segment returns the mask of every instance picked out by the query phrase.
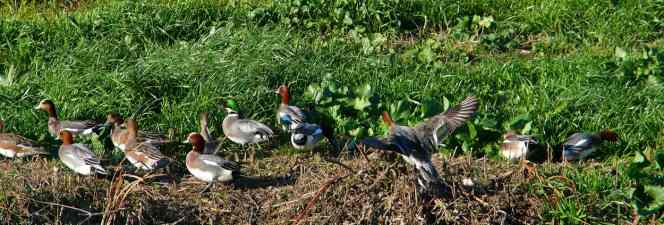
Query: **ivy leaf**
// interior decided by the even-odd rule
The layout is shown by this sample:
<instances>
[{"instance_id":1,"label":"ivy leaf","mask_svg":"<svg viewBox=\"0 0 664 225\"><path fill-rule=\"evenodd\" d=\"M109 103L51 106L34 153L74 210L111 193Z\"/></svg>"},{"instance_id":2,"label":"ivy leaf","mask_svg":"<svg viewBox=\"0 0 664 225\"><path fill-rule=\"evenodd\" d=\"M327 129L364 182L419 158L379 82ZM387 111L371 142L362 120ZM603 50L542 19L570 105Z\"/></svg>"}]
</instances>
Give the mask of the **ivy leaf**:
<instances>
[{"instance_id":1,"label":"ivy leaf","mask_svg":"<svg viewBox=\"0 0 664 225\"><path fill-rule=\"evenodd\" d=\"M467 125L469 133L470 139L475 139L477 136L477 130L474 124L470 122L467 122Z\"/></svg>"},{"instance_id":2,"label":"ivy leaf","mask_svg":"<svg viewBox=\"0 0 664 225\"><path fill-rule=\"evenodd\" d=\"M434 53L430 47L425 47L418 53L417 57L420 62L425 63L429 63L433 61L434 61Z\"/></svg>"},{"instance_id":3,"label":"ivy leaf","mask_svg":"<svg viewBox=\"0 0 664 225\"><path fill-rule=\"evenodd\" d=\"M347 12L344 17L343 22L346 25L351 25L353 24L353 20L351 18L349 13Z\"/></svg>"},{"instance_id":4,"label":"ivy leaf","mask_svg":"<svg viewBox=\"0 0 664 225\"><path fill-rule=\"evenodd\" d=\"M426 98L422 103L422 115L425 119L426 118L433 116L439 113L444 111L443 109L443 105L438 101L431 98Z\"/></svg>"},{"instance_id":5,"label":"ivy leaf","mask_svg":"<svg viewBox=\"0 0 664 225\"><path fill-rule=\"evenodd\" d=\"M642 172L642 170L650 165L650 164L649 160L648 162L645 157L641 151L637 151L635 156L632 162L628 167L626 172L627 172L628 177L629 177L633 179L639 179L646 175Z\"/></svg>"},{"instance_id":6,"label":"ivy leaf","mask_svg":"<svg viewBox=\"0 0 664 225\"><path fill-rule=\"evenodd\" d=\"M638 210L639 214L644 215L650 215L658 212L664 208L664 187L660 186L648 185L639 186L634 189L631 194L634 204Z\"/></svg>"},{"instance_id":7,"label":"ivy leaf","mask_svg":"<svg viewBox=\"0 0 664 225\"><path fill-rule=\"evenodd\" d=\"M359 96L366 97L368 98L373 96L373 90L370 84L366 84L360 87L361 88L356 89L356 94Z\"/></svg>"},{"instance_id":8,"label":"ivy leaf","mask_svg":"<svg viewBox=\"0 0 664 225\"><path fill-rule=\"evenodd\" d=\"M495 23L494 18L491 16L487 16L489 17L484 17L479 21L478 25L483 28L491 28Z\"/></svg>"},{"instance_id":9,"label":"ivy leaf","mask_svg":"<svg viewBox=\"0 0 664 225\"><path fill-rule=\"evenodd\" d=\"M664 169L664 151L660 150L658 150L658 151L655 155L655 160L657 168L658 169Z\"/></svg>"},{"instance_id":10,"label":"ivy leaf","mask_svg":"<svg viewBox=\"0 0 664 225\"><path fill-rule=\"evenodd\" d=\"M616 57L622 60L626 60L624 59L628 56L627 55L626 51L623 48L617 47L615 49L615 54L614 52L615 57Z\"/></svg>"},{"instance_id":11,"label":"ivy leaf","mask_svg":"<svg viewBox=\"0 0 664 225\"><path fill-rule=\"evenodd\" d=\"M356 98L354 99L352 104L353 108L359 111L362 111L371 105L371 103L368 98L364 97L360 97L362 98Z\"/></svg>"}]
</instances>

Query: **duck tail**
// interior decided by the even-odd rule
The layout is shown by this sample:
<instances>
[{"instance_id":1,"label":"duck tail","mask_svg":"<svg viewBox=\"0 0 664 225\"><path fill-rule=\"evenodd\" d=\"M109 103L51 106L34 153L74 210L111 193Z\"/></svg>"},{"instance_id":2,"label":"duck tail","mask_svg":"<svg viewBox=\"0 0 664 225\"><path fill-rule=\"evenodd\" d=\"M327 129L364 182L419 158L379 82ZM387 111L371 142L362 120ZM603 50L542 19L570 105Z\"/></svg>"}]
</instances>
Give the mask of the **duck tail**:
<instances>
[{"instance_id":1,"label":"duck tail","mask_svg":"<svg viewBox=\"0 0 664 225\"><path fill-rule=\"evenodd\" d=\"M599 136L602 140L607 141L614 143L618 141L619 137L619 136L616 132L612 131L609 129L604 129L598 133Z\"/></svg>"},{"instance_id":2,"label":"duck tail","mask_svg":"<svg viewBox=\"0 0 664 225\"><path fill-rule=\"evenodd\" d=\"M430 162L417 162L416 164L418 188L419 192L426 198L436 198L449 197L451 194L451 189L440 178L434 165Z\"/></svg>"}]
</instances>

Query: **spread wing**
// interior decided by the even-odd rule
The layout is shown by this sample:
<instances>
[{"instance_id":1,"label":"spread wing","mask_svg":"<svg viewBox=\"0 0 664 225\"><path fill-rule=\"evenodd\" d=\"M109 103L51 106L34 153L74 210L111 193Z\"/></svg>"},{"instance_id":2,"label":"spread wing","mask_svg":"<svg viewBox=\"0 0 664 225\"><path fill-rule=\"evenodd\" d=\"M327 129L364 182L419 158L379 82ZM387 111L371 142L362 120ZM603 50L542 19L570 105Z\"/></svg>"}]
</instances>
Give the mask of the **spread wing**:
<instances>
[{"instance_id":1,"label":"spread wing","mask_svg":"<svg viewBox=\"0 0 664 225\"><path fill-rule=\"evenodd\" d=\"M451 134L454 130L463 125L463 123L473 115L477 108L478 100L475 96L469 96L455 107L449 109L445 112L432 117L422 122L415 127L419 130L426 129L430 132L439 133L446 135ZM444 131L438 131L443 127Z\"/></svg>"}]
</instances>

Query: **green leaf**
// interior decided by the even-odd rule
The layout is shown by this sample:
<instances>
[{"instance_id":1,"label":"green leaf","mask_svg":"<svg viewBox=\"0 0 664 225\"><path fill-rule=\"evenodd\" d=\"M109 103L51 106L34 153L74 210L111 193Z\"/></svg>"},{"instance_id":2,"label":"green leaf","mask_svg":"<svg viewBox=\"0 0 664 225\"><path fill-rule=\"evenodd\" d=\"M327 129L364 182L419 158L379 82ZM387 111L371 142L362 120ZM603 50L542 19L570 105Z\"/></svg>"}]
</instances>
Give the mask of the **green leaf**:
<instances>
[{"instance_id":1,"label":"green leaf","mask_svg":"<svg viewBox=\"0 0 664 225\"><path fill-rule=\"evenodd\" d=\"M623 60L627 57L627 53L626 52L623 48L617 47L615 49L615 54L614 52L615 57L619 58L619 59Z\"/></svg>"},{"instance_id":2,"label":"green leaf","mask_svg":"<svg viewBox=\"0 0 664 225\"><path fill-rule=\"evenodd\" d=\"M472 123L467 123L470 139L475 139L477 136L477 131L475 125Z\"/></svg>"},{"instance_id":3,"label":"green leaf","mask_svg":"<svg viewBox=\"0 0 664 225\"><path fill-rule=\"evenodd\" d=\"M434 53L430 47L426 47L422 49L417 56L417 57L419 61L424 63L428 63L432 62L435 58L435 57Z\"/></svg>"},{"instance_id":4,"label":"green leaf","mask_svg":"<svg viewBox=\"0 0 664 225\"><path fill-rule=\"evenodd\" d=\"M373 96L373 90L370 84L365 84L363 85L357 89L356 90L356 94L359 96L365 97L369 98Z\"/></svg>"},{"instance_id":5,"label":"green leaf","mask_svg":"<svg viewBox=\"0 0 664 225\"><path fill-rule=\"evenodd\" d=\"M482 17L484 18L480 20L478 24L479 24L480 27L487 28L491 28L495 22L493 17L491 16L487 17Z\"/></svg>"},{"instance_id":6,"label":"green leaf","mask_svg":"<svg viewBox=\"0 0 664 225\"><path fill-rule=\"evenodd\" d=\"M642 170L650 165L650 162L646 160L645 156L644 155L641 151L637 151L635 156L633 160L629 165L626 172L628 176L629 177L633 179L641 179L645 174Z\"/></svg>"},{"instance_id":7,"label":"green leaf","mask_svg":"<svg viewBox=\"0 0 664 225\"><path fill-rule=\"evenodd\" d=\"M426 99L422 101L421 110L422 108L422 117L427 118L435 115L440 113L444 111L443 106L440 102L434 99L430 98L426 98Z\"/></svg>"},{"instance_id":8,"label":"green leaf","mask_svg":"<svg viewBox=\"0 0 664 225\"><path fill-rule=\"evenodd\" d=\"M526 123L522 130L521 131L522 134L527 134L531 131L532 127L532 121L531 121L527 123Z\"/></svg>"},{"instance_id":9,"label":"green leaf","mask_svg":"<svg viewBox=\"0 0 664 225\"><path fill-rule=\"evenodd\" d=\"M514 130L518 130L523 128L525 127L527 123L531 121L530 115L528 113L524 113L517 116L511 121L510 122L507 128L510 129Z\"/></svg>"},{"instance_id":10,"label":"green leaf","mask_svg":"<svg viewBox=\"0 0 664 225\"><path fill-rule=\"evenodd\" d=\"M660 150L658 150L655 155L655 159L656 165L658 169L664 169L664 151Z\"/></svg>"},{"instance_id":11,"label":"green leaf","mask_svg":"<svg viewBox=\"0 0 664 225\"><path fill-rule=\"evenodd\" d=\"M344 17L343 22L346 25L351 25L353 24L353 20L351 18L349 13L346 13Z\"/></svg>"},{"instance_id":12,"label":"green leaf","mask_svg":"<svg viewBox=\"0 0 664 225\"><path fill-rule=\"evenodd\" d=\"M651 199L644 209L648 211L654 212L658 212L660 209L664 208L664 187L660 186L649 185L645 185L644 188L644 193L651 198Z\"/></svg>"},{"instance_id":13,"label":"green leaf","mask_svg":"<svg viewBox=\"0 0 664 225\"><path fill-rule=\"evenodd\" d=\"M323 91L321 87L319 85L315 84L312 84L308 86L305 92L305 97L306 97L312 100L316 103L320 102L320 101L323 96Z\"/></svg>"},{"instance_id":14,"label":"green leaf","mask_svg":"<svg viewBox=\"0 0 664 225\"><path fill-rule=\"evenodd\" d=\"M352 104L354 109L359 110L357 111L362 111L371 105L371 103L368 98L364 97L360 97L362 98L356 98L354 99Z\"/></svg>"}]
</instances>

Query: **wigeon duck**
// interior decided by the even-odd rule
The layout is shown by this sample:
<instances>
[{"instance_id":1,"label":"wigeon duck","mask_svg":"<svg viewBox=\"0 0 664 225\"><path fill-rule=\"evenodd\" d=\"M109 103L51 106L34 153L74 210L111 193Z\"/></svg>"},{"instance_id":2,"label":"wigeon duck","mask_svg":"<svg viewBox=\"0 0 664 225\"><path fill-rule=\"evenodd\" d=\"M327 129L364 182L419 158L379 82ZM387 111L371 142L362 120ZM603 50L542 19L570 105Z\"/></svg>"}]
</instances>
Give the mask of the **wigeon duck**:
<instances>
[{"instance_id":1,"label":"wigeon duck","mask_svg":"<svg viewBox=\"0 0 664 225\"><path fill-rule=\"evenodd\" d=\"M204 154L211 154L215 153L220 145L219 144L218 140L211 135L209 129L208 125L209 123L209 114L208 112L204 112L199 114L200 130L200 135L204 138L205 142Z\"/></svg>"},{"instance_id":2,"label":"wigeon duck","mask_svg":"<svg viewBox=\"0 0 664 225\"><path fill-rule=\"evenodd\" d=\"M324 136L323 131L320 126L316 124L306 123L300 123L295 126L292 130L291 137L291 142L292 146L296 149L310 149L314 147L322 140Z\"/></svg>"},{"instance_id":3,"label":"wigeon duck","mask_svg":"<svg viewBox=\"0 0 664 225\"><path fill-rule=\"evenodd\" d=\"M216 155L203 153L205 146L205 141L199 133L192 133L188 135L188 142L193 146L191 151L187 154L185 163L189 172L196 178L209 183L204 191L209 189L215 182L225 182L232 181L235 176L239 175L240 168L238 163L226 160Z\"/></svg>"},{"instance_id":4,"label":"wigeon duck","mask_svg":"<svg viewBox=\"0 0 664 225\"><path fill-rule=\"evenodd\" d=\"M597 146L601 144L604 141L608 141L614 143L618 141L618 135L614 132L610 130L606 129L596 133L576 133L570 136L562 146L562 160L567 161L583 160L596 150Z\"/></svg>"},{"instance_id":5,"label":"wigeon duck","mask_svg":"<svg viewBox=\"0 0 664 225\"><path fill-rule=\"evenodd\" d=\"M291 130L296 128L298 124L306 122L306 118L304 113L299 107L289 105L290 97L288 87L285 85L281 85L276 91L281 97L281 103L277 111L277 118L279 122L284 130Z\"/></svg>"},{"instance_id":6,"label":"wigeon duck","mask_svg":"<svg viewBox=\"0 0 664 225\"><path fill-rule=\"evenodd\" d=\"M533 145L538 144L531 136L525 135L520 135L513 131L509 131L503 135L503 142L501 146L500 154L505 158L512 161L522 160L526 159L529 152L529 148Z\"/></svg>"},{"instance_id":7,"label":"wigeon duck","mask_svg":"<svg viewBox=\"0 0 664 225\"><path fill-rule=\"evenodd\" d=\"M128 139L125 154L125 156L128 160L131 163L137 168L144 170L151 170L162 167L168 164L167 158L160 152L158 148L151 144L146 142L138 142L137 139L138 125L133 119L129 119L127 122Z\"/></svg>"},{"instance_id":8,"label":"wigeon duck","mask_svg":"<svg viewBox=\"0 0 664 225\"><path fill-rule=\"evenodd\" d=\"M383 120L389 127L389 134L385 139L369 138L361 141L361 144L378 149L393 151L400 154L407 163L414 165L417 170L418 189L421 193L432 195L438 197L447 192L442 182L439 177L436 169L431 160L432 152L437 151L437 147L442 139L449 135L457 128L463 125L463 123L473 115L477 107L478 101L474 96L468 97L455 107L445 112L429 118L413 127L403 126L395 124L387 112L383 112Z\"/></svg>"},{"instance_id":9,"label":"wigeon duck","mask_svg":"<svg viewBox=\"0 0 664 225\"><path fill-rule=\"evenodd\" d=\"M106 124L111 125L111 133L110 137L114 146L125 152L127 144L129 140L129 133L126 127L125 121L121 115L117 113L112 112L107 115L107 119ZM164 136L157 134L152 134L139 130L137 134L137 141L143 143L143 142L148 143L155 145L163 144L169 142Z\"/></svg>"},{"instance_id":10,"label":"wigeon duck","mask_svg":"<svg viewBox=\"0 0 664 225\"><path fill-rule=\"evenodd\" d=\"M99 133L101 127L98 123L91 121L62 121L58 119L56 108L54 104L51 100L43 100L34 108L37 109L42 110L47 112L49 117L48 122L48 130L51 135L55 137L59 137L59 132L63 130L68 131L74 135L86 135L94 133Z\"/></svg>"},{"instance_id":11,"label":"wigeon duck","mask_svg":"<svg viewBox=\"0 0 664 225\"><path fill-rule=\"evenodd\" d=\"M222 123L223 133L233 142L243 146L249 144L255 144L266 141L274 134L270 128L264 124L256 121L242 118L241 117L237 109L237 104L232 100L228 100L225 104L225 109L228 115L225 118ZM252 149L251 156L251 161L253 162L255 158L255 150Z\"/></svg>"},{"instance_id":12,"label":"wigeon duck","mask_svg":"<svg viewBox=\"0 0 664 225\"><path fill-rule=\"evenodd\" d=\"M534 138L528 135L520 135L513 131L509 131L503 135L504 140L500 150L500 154L505 158L512 161L522 160L526 160L530 162L538 163L542 163L549 159L554 158L552 159L559 158L555 152L551 152L549 147L543 144L538 143Z\"/></svg>"},{"instance_id":13,"label":"wigeon duck","mask_svg":"<svg viewBox=\"0 0 664 225\"><path fill-rule=\"evenodd\" d=\"M107 173L96 156L86 145L82 144L73 144L73 134L69 131L63 130L59 132L59 137L63 143L59 149L59 157L62 162L68 167L78 173L84 175L93 175L98 174L107 175Z\"/></svg>"},{"instance_id":14,"label":"wigeon duck","mask_svg":"<svg viewBox=\"0 0 664 225\"><path fill-rule=\"evenodd\" d=\"M22 136L16 134L10 133L0 133L0 155L10 158L19 157L24 157L39 154L48 154L43 147L41 147L35 142ZM4 122L0 119L0 131L4 131Z\"/></svg>"}]
</instances>

